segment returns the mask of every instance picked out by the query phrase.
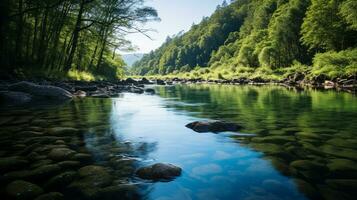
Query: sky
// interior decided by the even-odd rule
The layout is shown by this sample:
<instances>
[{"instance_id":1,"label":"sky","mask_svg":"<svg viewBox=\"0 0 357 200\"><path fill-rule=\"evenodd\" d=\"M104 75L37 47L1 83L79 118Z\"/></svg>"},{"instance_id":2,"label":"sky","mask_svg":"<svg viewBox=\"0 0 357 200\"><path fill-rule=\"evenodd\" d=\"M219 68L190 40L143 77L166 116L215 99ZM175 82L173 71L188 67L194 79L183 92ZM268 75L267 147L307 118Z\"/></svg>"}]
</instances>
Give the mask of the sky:
<instances>
[{"instance_id":1,"label":"sky","mask_svg":"<svg viewBox=\"0 0 357 200\"><path fill-rule=\"evenodd\" d=\"M201 21L204 16L209 16L213 13L216 8L218 4L222 4L223 0L147 0L145 5L153 7L157 10L161 21L157 22L151 22L147 23L144 27L156 30L147 34L152 38L152 40L143 35L139 33L131 34L126 37L127 39L131 41L133 45L139 48L133 52L123 52L123 54L132 53L147 53L160 47L167 37L176 34L182 30L187 31L189 30L193 23L197 24Z\"/></svg>"}]
</instances>

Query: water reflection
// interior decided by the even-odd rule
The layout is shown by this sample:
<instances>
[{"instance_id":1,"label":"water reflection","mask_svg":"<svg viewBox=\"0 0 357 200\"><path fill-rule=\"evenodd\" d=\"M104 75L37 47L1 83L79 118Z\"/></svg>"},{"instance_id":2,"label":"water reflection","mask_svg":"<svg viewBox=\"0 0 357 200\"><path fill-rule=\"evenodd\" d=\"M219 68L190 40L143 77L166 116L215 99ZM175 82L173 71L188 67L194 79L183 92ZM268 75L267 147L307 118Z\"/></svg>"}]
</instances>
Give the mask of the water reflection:
<instances>
[{"instance_id":1,"label":"water reflection","mask_svg":"<svg viewBox=\"0 0 357 200\"><path fill-rule=\"evenodd\" d=\"M256 151L263 153L263 157L274 165L282 174L292 177L300 190L307 196L314 199L352 199L356 196L357 182L357 167L356 163L357 157L357 139L355 133L357 126L357 102L354 96L345 93L310 91L290 91L284 88L269 86L260 87L250 86L237 87L233 86L207 85L190 85L186 86L177 86L169 88L158 88L161 97L168 98L168 107L175 110L185 111L186 114L201 118L218 119L224 119L236 122L244 126L243 133L255 133L254 137L247 137L239 135L230 136L241 144Z\"/></svg>"}]
</instances>

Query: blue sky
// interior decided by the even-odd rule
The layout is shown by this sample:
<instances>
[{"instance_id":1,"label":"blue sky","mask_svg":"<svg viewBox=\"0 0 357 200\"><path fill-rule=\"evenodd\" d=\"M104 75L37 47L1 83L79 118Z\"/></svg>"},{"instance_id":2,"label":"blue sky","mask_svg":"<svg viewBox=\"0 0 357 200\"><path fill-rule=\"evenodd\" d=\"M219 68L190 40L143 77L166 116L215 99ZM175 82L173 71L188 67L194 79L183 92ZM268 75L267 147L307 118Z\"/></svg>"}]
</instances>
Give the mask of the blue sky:
<instances>
[{"instance_id":1,"label":"blue sky","mask_svg":"<svg viewBox=\"0 0 357 200\"><path fill-rule=\"evenodd\" d=\"M156 32L151 32L148 34L153 39L151 40L141 34L131 34L127 36L128 40L132 41L133 45L137 46L139 49L134 52L141 53L146 53L159 47L165 40L167 36L171 36L181 31L182 30L187 31L191 27L192 23L199 23L204 16L210 16L215 10L217 5L222 3L224 0L147 0L146 5L151 6L157 9L161 22L151 22L146 24L144 28L151 28L156 30Z\"/></svg>"}]
</instances>

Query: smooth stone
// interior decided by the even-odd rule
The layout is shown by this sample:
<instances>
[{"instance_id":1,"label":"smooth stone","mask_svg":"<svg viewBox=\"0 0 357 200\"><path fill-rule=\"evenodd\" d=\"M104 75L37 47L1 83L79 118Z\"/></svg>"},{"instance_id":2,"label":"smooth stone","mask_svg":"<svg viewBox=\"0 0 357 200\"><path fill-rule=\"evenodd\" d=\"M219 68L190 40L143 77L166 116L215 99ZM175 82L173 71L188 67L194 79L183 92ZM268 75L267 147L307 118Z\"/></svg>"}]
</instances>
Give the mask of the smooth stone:
<instances>
[{"instance_id":1,"label":"smooth stone","mask_svg":"<svg viewBox=\"0 0 357 200\"><path fill-rule=\"evenodd\" d=\"M45 185L45 189L48 190L55 189L53 190L58 190L59 188L63 188L69 184L74 181L77 176L77 172L73 171L69 171L62 173L51 178Z\"/></svg>"},{"instance_id":2,"label":"smooth stone","mask_svg":"<svg viewBox=\"0 0 357 200\"><path fill-rule=\"evenodd\" d=\"M89 182L90 184L91 185L100 187L110 185L112 181L112 179L108 172L105 168L101 166L90 165L80 168L78 171L79 176L82 178L81 182Z\"/></svg>"},{"instance_id":3,"label":"smooth stone","mask_svg":"<svg viewBox=\"0 0 357 200\"><path fill-rule=\"evenodd\" d=\"M11 157L6 157L0 158L0 172L7 172L7 171L20 169L27 166L28 164L28 160L27 162L26 158L17 156L13 156Z\"/></svg>"},{"instance_id":4,"label":"smooth stone","mask_svg":"<svg viewBox=\"0 0 357 200\"><path fill-rule=\"evenodd\" d=\"M92 156L90 154L82 153L78 153L74 155L73 158L75 160L77 160L81 162L82 163L88 163L92 162Z\"/></svg>"},{"instance_id":5,"label":"smooth stone","mask_svg":"<svg viewBox=\"0 0 357 200\"><path fill-rule=\"evenodd\" d=\"M56 149L52 149L48 155L49 158L56 161L68 160L72 158L72 157L75 153L76 152L72 150L67 148L54 148Z\"/></svg>"},{"instance_id":6,"label":"smooth stone","mask_svg":"<svg viewBox=\"0 0 357 200\"><path fill-rule=\"evenodd\" d=\"M107 170L104 167L100 166L93 165L89 165L81 168L78 171L79 179L76 180L69 185L68 189L73 192L78 194L83 197L88 199L92 199L101 188L108 186L112 184L113 180L111 176Z\"/></svg>"},{"instance_id":7,"label":"smooth stone","mask_svg":"<svg viewBox=\"0 0 357 200\"><path fill-rule=\"evenodd\" d=\"M44 192L42 188L32 183L20 180L16 180L18 181L14 181L7 185L6 190L7 195L15 199L20 199L18 200L27 199L31 199L35 198L40 195Z\"/></svg>"},{"instance_id":8,"label":"smooth stone","mask_svg":"<svg viewBox=\"0 0 357 200\"><path fill-rule=\"evenodd\" d=\"M58 192L52 192L44 194L43 194L36 198L35 200L64 200L65 198L63 194Z\"/></svg>"},{"instance_id":9,"label":"smooth stone","mask_svg":"<svg viewBox=\"0 0 357 200\"><path fill-rule=\"evenodd\" d=\"M60 172L61 170L61 168L56 164L49 164L51 165L47 165L39 167L31 171L31 178L41 179L46 178L47 178Z\"/></svg>"},{"instance_id":10,"label":"smooth stone","mask_svg":"<svg viewBox=\"0 0 357 200\"><path fill-rule=\"evenodd\" d=\"M49 98L54 99L62 100L71 99L73 95L69 92L59 87L52 86L48 85L38 85L30 82L24 81L10 85L8 90L28 93L35 97Z\"/></svg>"},{"instance_id":11,"label":"smooth stone","mask_svg":"<svg viewBox=\"0 0 357 200\"><path fill-rule=\"evenodd\" d=\"M200 133L209 132L217 132L232 131L236 131L240 129L242 127L234 123L222 121L196 121L186 125L186 127L191 129L195 131Z\"/></svg>"},{"instance_id":12,"label":"smooth stone","mask_svg":"<svg viewBox=\"0 0 357 200\"><path fill-rule=\"evenodd\" d=\"M77 168L81 166L81 163L78 161L64 161L56 163L63 169L70 169Z\"/></svg>"},{"instance_id":13,"label":"smooth stone","mask_svg":"<svg viewBox=\"0 0 357 200\"><path fill-rule=\"evenodd\" d=\"M290 166L299 170L311 170L318 171L322 172L320 170L326 171L327 169L325 165L317 163L313 161L307 160L297 160L290 163Z\"/></svg>"},{"instance_id":14,"label":"smooth stone","mask_svg":"<svg viewBox=\"0 0 357 200\"><path fill-rule=\"evenodd\" d=\"M53 161L49 159L44 159L46 160L39 160L35 162L33 162L30 166L30 168L36 168L46 165L52 164L53 162Z\"/></svg>"},{"instance_id":15,"label":"smooth stone","mask_svg":"<svg viewBox=\"0 0 357 200\"><path fill-rule=\"evenodd\" d=\"M140 196L138 188L134 185L127 184L123 184L121 185L111 186L103 188L99 190L98 191L93 199L116 199L119 197L122 199L140 199Z\"/></svg>"},{"instance_id":16,"label":"smooth stone","mask_svg":"<svg viewBox=\"0 0 357 200\"><path fill-rule=\"evenodd\" d=\"M139 168L136 172L137 176L143 179L157 180L162 179L171 179L181 175L182 168L175 166L171 164L159 163L156 164L144 167Z\"/></svg>"}]
</instances>

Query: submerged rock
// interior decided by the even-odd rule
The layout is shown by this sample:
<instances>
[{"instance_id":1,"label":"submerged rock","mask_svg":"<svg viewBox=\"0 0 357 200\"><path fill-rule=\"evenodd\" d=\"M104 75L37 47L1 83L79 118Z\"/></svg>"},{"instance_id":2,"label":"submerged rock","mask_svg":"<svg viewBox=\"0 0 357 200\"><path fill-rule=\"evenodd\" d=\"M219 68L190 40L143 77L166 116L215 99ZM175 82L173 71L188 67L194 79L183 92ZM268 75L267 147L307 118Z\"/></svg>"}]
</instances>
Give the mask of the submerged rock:
<instances>
[{"instance_id":1,"label":"submerged rock","mask_svg":"<svg viewBox=\"0 0 357 200\"><path fill-rule=\"evenodd\" d=\"M67 127L55 127L50 129L49 128L49 132L51 135L55 135L62 136L67 135L71 136L75 134L79 133L79 130L75 128Z\"/></svg>"},{"instance_id":2,"label":"submerged rock","mask_svg":"<svg viewBox=\"0 0 357 200\"><path fill-rule=\"evenodd\" d=\"M56 149L52 149L50 153L48 155L49 158L56 161L69 160L75 153L76 152L72 150L67 148L54 148Z\"/></svg>"},{"instance_id":3,"label":"submerged rock","mask_svg":"<svg viewBox=\"0 0 357 200\"><path fill-rule=\"evenodd\" d=\"M232 131L236 131L240 129L242 127L234 123L222 121L196 121L186 125L186 127L191 129L195 131L200 133L207 132L217 132Z\"/></svg>"},{"instance_id":4,"label":"submerged rock","mask_svg":"<svg viewBox=\"0 0 357 200\"><path fill-rule=\"evenodd\" d=\"M16 180L18 181L14 181L7 185L6 190L7 195L12 198L15 199L32 199L42 194L43 193L43 189L40 187L36 185L29 182L24 181L20 180Z\"/></svg>"},{"instance_id":5,"label":"submerged rock","mask_svg":"<svg viewBox=\"0 0 357 200\"><path fill-rule=\"evenodd\" d=\"M75 193L77 193L81 196L87 199L93 199L93 198L98 192L101 188L106 187L112 184L113 180L107 169L101 166L91 165L80 168L78 171L79 179L76 180L69 185L68 189Z\"/></svg>"},{"instance_id":6,"label":"submerged rock","mask_svg":"<svg viewBox=\"0 0 357 200\"><path fill-rule=\"evenodd\" d=\"M48 181L45 186L45 188L46 190L55 189L63 188L64 187L71 183L76 178L77 174L75 171L69 171L65 172L55 176Z\"/></svg>"},{"instance_id":7,"label":"submerged rock","mask_svg":"<svg viewBox=\"0 0 357 200\"><path fill-rule=\"evenodd\" d=\"M175 166L171 164L158 163L156 164L144 167L139 168L136 172L137 176L143 179L158 180L163 179L167 179L169 180L173 178L181 175L181 171L182 171L180 167Z\"/></svg>"},{"instance_id":8,"label":"submerged rock","mask_svg":"<svg viewBox=\"0 0 357 200\"><path fill-rule=\"evenodd\" d=\"M144 91L149 94L155 94L155 90L151 88L146 88Z\"/></svg>"},{"instance_id":9,"label":"submerged rock","mask_svg":"<svg viewBox=\"0 0 357 200\"><path fill-rule=\"evenodd\" d=\"M14 157L8 157L0 158L0 172L4 172L12 170L16 170L26 166L27 164L28 166L28 162L25 158L17 156L12 156Z\"/></svg>"},{"instance_id":10,"label":"submerged rock","mask_svg":"<svg viewBox=\"0 0 357 200\"><path fill-rule=\"evenodd\" d=\"M38 85L30 82L24 81L9 85L9 90L13 91L24 92L32 95L35 97L51 98L54 99L63 100L72 98L72 94L66 90L62 89L63 88L47 85Z\"/></svg>"}]
</instances>

